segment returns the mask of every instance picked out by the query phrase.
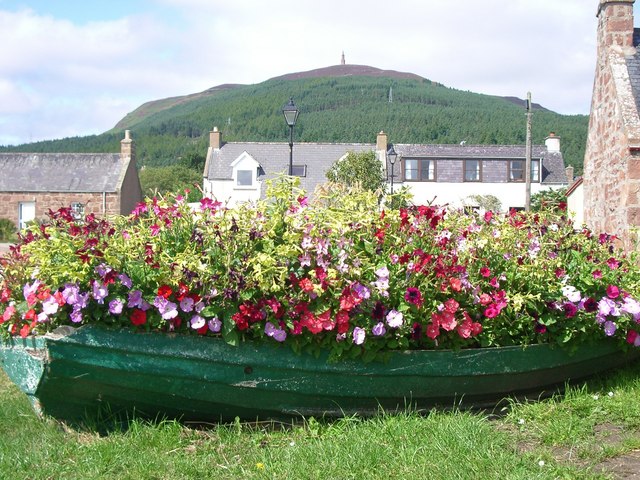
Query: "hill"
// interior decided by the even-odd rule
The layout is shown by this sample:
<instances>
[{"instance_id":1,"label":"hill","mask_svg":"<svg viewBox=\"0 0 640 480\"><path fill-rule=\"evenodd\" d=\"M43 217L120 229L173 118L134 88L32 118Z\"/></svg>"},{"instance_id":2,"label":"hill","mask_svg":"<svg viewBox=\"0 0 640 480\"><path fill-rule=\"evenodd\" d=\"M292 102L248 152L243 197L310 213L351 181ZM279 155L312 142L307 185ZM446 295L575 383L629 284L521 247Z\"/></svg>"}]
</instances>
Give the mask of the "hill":
<instances>
[{"instance_id":1,"label":"hill","mask_svg":"<svg viewBox=\"0 0 640 480\"><path fill-rule=\"evenodd\" d=\"M359 65L337 65L308 71L287 74L253 85L225 84L195 94L148 102L126 116L111 130L101 135L71 138L0 148L6 151L117 151L123 129L131 129L136 140L139 165L153 166L170 165L187 156L202 156L206 151L209 131L215 126L220 127L227 141L286 141L289 134L280 109L292 96L301 111L295 131L295 141L354 142L375 142L376 133L383 130L389 133L390 141L401 143L457 143L462 142L484 144L525 144L525 120L523 100L511 97L498 97L453 89L414 74ZM567 163L581 171L589 117L585 115L565 116L548 110L539 105L534 105L533 128L533 141L540 144L552 130L562 137L562 149Z\"/></svg>"}]
</instances>

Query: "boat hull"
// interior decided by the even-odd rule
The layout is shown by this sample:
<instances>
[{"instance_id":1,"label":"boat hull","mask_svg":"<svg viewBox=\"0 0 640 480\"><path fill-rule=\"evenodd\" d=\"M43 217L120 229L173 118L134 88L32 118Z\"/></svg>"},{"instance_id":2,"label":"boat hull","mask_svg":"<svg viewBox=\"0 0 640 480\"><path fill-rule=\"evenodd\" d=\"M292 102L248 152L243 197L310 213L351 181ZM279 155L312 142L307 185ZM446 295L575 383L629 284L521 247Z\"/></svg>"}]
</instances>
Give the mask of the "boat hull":
<instances>
[{"instance_id":1,"label":"boat hull","mask_svg":"<svg viewBox=\"0 0 640 480\"><path fill-rule=\"evenodd\" d=\"M572 352L546 345L441 351L406 351L393 353L388 362L347 361L328 363L326 358L294 353L289 348L246 342L234 348L218 338L160 334L141 334L87 326L58 335L8 340L0 348L0 361L7 374L29 397L37 410L63 420L77 423L100 414L135 414L144 417L167 417L193 421L284 419L303 416L330 417L373 414L382 410L427 409L435 407L484 407L494 405L509 396L536 398L554 393L568 382L574 382L629 363L638 356L635 352L623 353L612 343L586 345Z\"/></svg>"}]
</instances>

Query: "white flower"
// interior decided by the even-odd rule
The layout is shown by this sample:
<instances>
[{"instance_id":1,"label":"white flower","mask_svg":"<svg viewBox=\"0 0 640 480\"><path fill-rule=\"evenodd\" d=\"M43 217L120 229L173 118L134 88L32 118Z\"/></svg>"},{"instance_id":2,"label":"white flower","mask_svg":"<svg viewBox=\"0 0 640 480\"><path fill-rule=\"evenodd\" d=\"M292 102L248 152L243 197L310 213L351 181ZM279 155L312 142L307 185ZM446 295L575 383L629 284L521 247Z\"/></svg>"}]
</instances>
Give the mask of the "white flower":
<instances>
[{"instance_id":1,"label":"white flower","mask_svg":"<svg viewBox=\"0 0 640 480\"><path fill-rule=\"evenodd\" d=\"M614 395L614 393L615 392L612 391L608 392L608 396L611 397L615 396Z\"/></svg>"},{"instance_id":2,"label":"white flower","mask_svg":"<svg viewBox=\"0 0 640 480\"><path fill-rule=\"evenodd\" d=\"M540 460L538 463L539 466L542 467L546 464L545 463L544 460Z\"/></svg>"},{"instance_id":3,"label":"white flower","mask_svg":"<svg viewBox=\"0 0 640 480\"><path fill-rule=\"evenodd\" d=\"M518 420L518 424L523 425L525 422L525 420L521 418Z\"/></svg>"}]
</instances>

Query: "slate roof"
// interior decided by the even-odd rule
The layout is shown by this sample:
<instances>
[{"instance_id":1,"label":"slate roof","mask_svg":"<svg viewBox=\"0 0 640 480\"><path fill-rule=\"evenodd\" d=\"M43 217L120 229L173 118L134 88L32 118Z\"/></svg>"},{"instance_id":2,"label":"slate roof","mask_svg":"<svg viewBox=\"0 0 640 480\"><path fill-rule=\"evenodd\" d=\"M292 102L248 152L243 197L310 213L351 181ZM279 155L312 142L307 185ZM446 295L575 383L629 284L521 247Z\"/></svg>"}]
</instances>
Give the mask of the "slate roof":
<instances>
[{"instance_id":1,"label":"slate roof","mask_svg":"<svg viewBox=\"0 0 640 480\"><path fill-rule=\"evenodd\" d=\"M394 144L395 151L403 157L410 158L457 159L526 159L526 147L522 145L468 145L444 144L440 145L432 144ZM561 152L548 152L545 145L532 145L532 159L542 159L541 184L567 184L564 161Z\"/></svg>"},{"instance_id":2,"label":"slate roof","mask_svg":"<svg viewBox=\"0 0 640 480\"><path fill-rule=\"evenodd\" d=\"M99 154L79 153L0 153L0 191L7 192L114 192L119 189L128 161L122 159L120 153L103 153Z\"/></svg>"},{"instance_id":3,"label":"slate roof","mask_svg":"<svg viewBox=\"0 0 640 480\"><path fill-rule=\"evenodd\" d=\"M246 152L260 164L265 175L259 179L272 178L278 174L288 172L289 154L288 143L231 142L224 143L220 149L214 150L208 161L208 171L206 175L209 180L232 180L232 162ZM310 192L318 185L326 181L326 172L334 162L350 151L358 153L375 150L375 144L294 143L293 152L293 165L307 165L307 177L301 177L301 187ZM447 159L446 158L525 159L525 146L483 145L437 145L415 144L393 144L396 151L404 157L418 158L423 157ZM532 150L532 159L542 159L542 184L567 184L564 161L561 153L548 153L545 145L533 145Z\"/></svg>"},{"instance_id":4,"label":"slate roof","mask_svg":"<svg viewBox=\"0 0 640 480\"><path fill-rule=\"evenodd\" d=\"M232 142L223 144L219 150L215 150L209 162L209 169L207 177L211 180L232 180L232 174L231 163L246 151L261 165L264 174L260 179L273 178L279 174L288 172L290 150L288 143L246 142ZM310 192L314 190L316 185L326 182L326 172L334 162L349 152L359 153L374 150L375 144L294 143L293 150L293 165L307 165L307 176L300 178L302 188Z\"/></svg>"}]
</instances>

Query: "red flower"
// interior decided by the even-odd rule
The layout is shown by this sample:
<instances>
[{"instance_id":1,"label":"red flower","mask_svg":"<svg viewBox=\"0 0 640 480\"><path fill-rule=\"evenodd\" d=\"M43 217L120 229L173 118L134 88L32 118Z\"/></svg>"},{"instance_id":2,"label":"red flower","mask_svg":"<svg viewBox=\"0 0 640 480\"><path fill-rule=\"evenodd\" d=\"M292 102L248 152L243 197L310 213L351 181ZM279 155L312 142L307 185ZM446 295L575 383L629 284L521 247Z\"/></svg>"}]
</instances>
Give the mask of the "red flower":
<instances>
[{"instance_id":1,"label":"red flower","mask_svg":"<svg viewBox=\"0 0 640 480\"><path fill-rule=\"evenodd\" d=\"M302 315L300 320L300 324L308 329L314 335L319 333L323 331L323 327L322 320L315 315L311 312L307 311Z\"/></svg>"},{"instance_id":2,"label":"red flower","mask_svg":"<svg viewBox=\"0 0 640 480\"><path fill-rule=\"evenodd\" d=\"M460 337L466 339L470 337L472 333L472 326L471 322L464 322L457 326L457 332Z\"/></svg>"},{"instance_id":3,"label":"red flower","mask_svg":"<svg viewBox=\"0 0 640 480\"><path fill-rule=\"evenodd\" d=\"M20 330L20 335L22 338L26 338L29 335L30 331L31 328L29 324L24 324Z\"/></svg>"},{"instance_id":4,"label":"red flower","mask_svg":"<svg viewBox=\"0 0 640 480\"><path fill-rule=\"evenodd\" d=\"M570 318L574 317L577 313L577 308L574 304L570 302L566 302L563 306L563 309L565 313L565 318Z\"/></svg>"},{"instance_id":5,"label":"red flower","mask_svg":"<svg viewBox=\"0 0 640 480\"><path fill-rule=\"evenodd\" d=\"M434 323L429 323L426 328L426 336L433 340L439 336L439 325Z\"/></svg>"},{"instance_id":6,"label":"red flower","mask_svg":"<svg viewBox=\"0 0 640 480\"><path fill-rule=\"evenodd\" d=\"M130 316L130 320L132 324L137 326L145 324L147 320L147 316L146 312L140 309L137 308L132 311Z\"/></svg>"},{"instance_id":7,"label":"red flower","mask_svg":"<svg viewBox=\"0 0 640 480\"><path fill-rule=\"evenodd\" d=\"M8 302L11 296L11 292L9 288L5 286L4 285L2 289L0 292L0 302Z\"/></svg>"},{"instance_id":8,"label":"red flower","mask_svg":"<svg viewBox=\"0 0 640 480\"><path fill-rule=\"evenodd\" d=\"M451 287L454 292L460 292L462 288L462 283L460 279L456 278L450 278L449 281Z\"/></svg>"},{"instance_id":9,"label":"red flower","mask_svg":"<svg viewBox=\"0 0 640 480\"><path fill-rule=\"evenodd\" d=\"M310 293L308 292L313 292L314 288L314 286L311 280L310 279L305 277L298 282L299 287L305 292Z\"/></svg>"},{"instance_id":10,"label":"red flower","mask_svg":"<svg viewBox=\"0 0 640 480\"><path fill-rule=\"evenodd\" d=\"M189 288L181 282L180 282L178 286L178 291L176 297L177 301L182 301L189 293Z\"/></svg>"},{"instance_id":11,"label":"red flower","mask_svg":"<svg viewBox=\"0 0 640 480\"><path fill-rule=\"evenodd\" d=\"M485 266L480 269L480 273L483 277L487 278L491 276L491 272L490 269Z\"/></svg>"},{"instance_id":12,"label":"red flower","mask_svg":"<svg viewBox=\"0 0 640 480\"><path fill-rule=\"evenodd\" d=\"M635 342L638 336L638 332L637 332L634 330L629 330L628 334L627 332L627 337L626 339L627 343L632 344Z\"/></svg>"},{"instance_id":13,"label":"red flower","mask_svg":"<svg viewBox=\"0 0 640 480\"><path fill-rule=\"evenodd\" d=\"M158 288L158 293L157 291L158 296L160 296L166 299L168 299L173 293L172 289L167 285L163 285Z\"/></svg>"},{"instance_id":14,"label":"red flower","mask_svg":"<svg viewBox=\"0 0 640 480\"><path fill-rule=\"evenodd\" d=\"M451 298L444 302L444 307L445 311L450 312L448 313L455 314L459 308L459 304L455 299Z\"/></svg>"},{"instance_id":15,"label":"red flower","mask_svg":"<svg viewBox=\"0 0 640 480\"><path fill-rule=\"evenodd\" d=\"M486 211L484 215L484 219L486 223L490 223L493 217L493 212L491 211Z\"/></svg>"},{"instance_id":16,"label":"red flower","mask_svg":"<svg viewBox=\"0 0 640 480\"><path fill-rule=\"evenodd\" d=\"M444 310L440 316L440 322L439 320L440 325L444 330L448 331L452 331L456 327L457 323L454 314Z\"/></svg>"}]
</instances>

